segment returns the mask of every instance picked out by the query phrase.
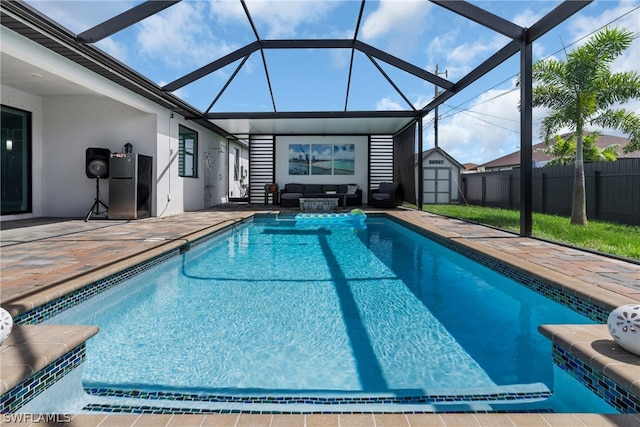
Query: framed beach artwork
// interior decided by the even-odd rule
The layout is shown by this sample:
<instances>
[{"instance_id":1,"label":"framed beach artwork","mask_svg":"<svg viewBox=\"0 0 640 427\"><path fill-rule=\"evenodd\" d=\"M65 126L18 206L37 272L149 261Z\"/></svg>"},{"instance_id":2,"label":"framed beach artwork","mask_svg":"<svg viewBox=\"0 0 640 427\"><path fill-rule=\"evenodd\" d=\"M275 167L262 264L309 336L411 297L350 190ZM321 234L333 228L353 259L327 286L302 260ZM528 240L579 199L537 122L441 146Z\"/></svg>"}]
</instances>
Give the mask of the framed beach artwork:
<instances>
[{"instance_id":1,"label":"framed beach artwork","mask_svg":"<svg viewBox=\"0 0 640 427\"><path fill-rule=\"evenodd\" d=\"M337 144L333 146L333 175L354 175L355 167L355 144Z\"/></svg>"},{"instance_id":2,"label":"framed beach artwork","mask_svg":"<svg viewBox=\"0 0 640 427\"><path fill-rule=\"evenodd\" d=\"M289 144L289 175L309 175L310 171L310 144Z\"/></svg>"},{"instance_id":3,"label":"framed beach artwork","mask_svg":"<svg viewBox=\"0 0 640 427\"><path fill-rule=\"evenodd\" d=\"M311 144L311 175L333 175L333 144Z\"/></svg>"},{"instance_id":4,"label":"framed beach artwork","mask_svg":"<svg viewBox=\"0 0 640 427\"><path fill-rule=\"evenodd\" d=\"M355 175L355 144L288 144L289 175Z\"/></svg>"}]
</instances>

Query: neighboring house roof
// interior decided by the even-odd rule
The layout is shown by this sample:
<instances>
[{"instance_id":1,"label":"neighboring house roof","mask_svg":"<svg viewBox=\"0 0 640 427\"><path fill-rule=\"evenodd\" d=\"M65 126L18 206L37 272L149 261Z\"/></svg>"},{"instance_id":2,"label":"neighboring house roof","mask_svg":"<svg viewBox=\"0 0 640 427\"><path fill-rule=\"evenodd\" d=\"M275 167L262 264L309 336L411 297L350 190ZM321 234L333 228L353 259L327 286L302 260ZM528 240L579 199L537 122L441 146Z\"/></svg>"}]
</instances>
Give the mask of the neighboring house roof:
<instances>
[{"instance_id":1,"label":"neighboring house roof","mask_svg":"<svg viewBox=\"0 0 640 427\"><path fill-rule=\"evenodd\" d=\"M520 167L520 150L477 166L476 169L482 169L486 170L499 169L511 167ZM636 151L624 154L621 149L629 142L628 138L610 135L602 135L595 144L601 149L614 144L620 145L618 158L640 158L640 151ZM535 164L544 164L554 158L544 153L547 146L546 142L541 142L532 146L532 158ZM560 135L565 139L571 136L572 133ZM551 141L555 144L555 137Z\"/></svg>"}]
</instances>

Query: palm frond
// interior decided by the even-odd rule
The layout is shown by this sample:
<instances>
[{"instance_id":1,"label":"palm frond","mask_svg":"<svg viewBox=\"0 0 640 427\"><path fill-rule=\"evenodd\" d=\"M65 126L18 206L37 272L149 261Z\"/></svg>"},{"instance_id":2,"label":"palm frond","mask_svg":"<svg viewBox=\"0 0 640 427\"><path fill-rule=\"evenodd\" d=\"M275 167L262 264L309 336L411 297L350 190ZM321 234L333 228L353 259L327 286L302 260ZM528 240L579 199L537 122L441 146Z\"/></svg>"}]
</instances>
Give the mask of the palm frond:
<instances>
[{"instance_id":1,"label":"palm frond","mask_svg":"<svg viewBox=\"0 0 640 427\"><path fill-rule=\"evenodd\" d=\"M590 124L598 126L621 131L629 136L629 143L623 147L623 152L628 153L633 151L640 150L640 116L638 113L621 109L615 110L607 109L598 116L591 119Z\"/></svg>"},{"instance_id":2,"label":"palm frond","mask_svg":"<svg viewBox=\"0 0 640 427\"><path fill-rule=\"evenodd\" d=\"M593 58L597 62L603 64L608 64L612 62L629 48L633 42L634 36L632 30L615 26L613 27L606 27L595 34L588 40L586 44L578 48L572 53L581 52Z\"/></svg>"},{"instance_id":3,"label":"palm frond","mask_svg":"<svg viewBox=\"0 0 640 427\"><path fill-rule=\"evenodd\" d=\"M598 93L598 109L607 108L610 104L620 103L624 103L630 100L640 98L640 75L636 72L624 72L603 76L600 81L601 87Z\"/></svg>"}]
</instances>

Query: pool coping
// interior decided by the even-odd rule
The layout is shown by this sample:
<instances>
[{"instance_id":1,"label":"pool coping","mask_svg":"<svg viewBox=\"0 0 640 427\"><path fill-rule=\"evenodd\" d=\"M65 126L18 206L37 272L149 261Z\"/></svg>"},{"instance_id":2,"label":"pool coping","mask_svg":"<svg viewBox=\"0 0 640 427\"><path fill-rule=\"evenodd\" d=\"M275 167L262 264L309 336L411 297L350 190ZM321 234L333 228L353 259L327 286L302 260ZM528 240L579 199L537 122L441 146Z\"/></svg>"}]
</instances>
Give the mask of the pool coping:
<instances>
[{"instance_id":1,"label":"pool coping","mask_svg":"<svg viewBox=\"0 0 640 427\"><path fill-rule=\"evenodd\" d=\"M227 219L176 239L164 241L151 248L147 248L135 254L127 256L107 265L99 267L63 280L52 283L36 293L20 296L3 301L2 307L6 310L15 318L27 312L51 302L61 297L90 285L125 270L144 263L156 257L162 256L203 238L224 230L234 225L248 220L254 215L247 215L236 219Z\"/></svg>"},{"instance_id":2,"label":"pool coping","mask_svg":"<svg viewBox=\"0 0 640 427\"><path fill-rule=\"evenodd\" d=\"M552 341L554 363L604 399L608 403L614 406L621 401L636 408L636 412L640 412L640 356L627 352L612 340L607 325L541 325L539 329L540 333ZM609 379L613 384L608 384Z\"/></svg>"},{"instance_id":3,"label":"pool coping","mask_svg":"<svg viewBox=\"0 0 640 427\"><path fill-rule=\"evenodd\" d=\"M226 229L234 224L245 221L255 216L257 213L250 213L238 219L226 220L180 238L165 242L156 247L90 272L53 286L36 299L31 298L25 305L24 301L16 307L12 302L12 306L18 313L30 310L29 306L37 307L42 300L59 298L59 296L84 287L123 269L176 249L202 238ZM410 219L400 218L403 222L407 221L430 232L465 246L474 251L479 250L489 256L499 259L525 271L530 274L550 280L562 279L565 283L558 285L562 288L591 301L610 306L622 305L630 302L630 298L600 288L589 286L585 289L585 283L577 279L573 279L552 271L547 271L526 261L492 249L477 242L466 240L454 233L450 233L437 228L427 226L423 223L413 223ZM560 420L564 414L514 414L520 416L530 415L532 420L543 418L552 415ZM632 416L621 415L613 417L619 419L627 419L635 423L639 418ZM562 338L563 334L557 334L556 339L563 339L568 340L568 346L575 349L570 337ZM455 414L462 417L469 416L468 420L477 423L478 419L473 415ZM631 380L631 387L637 395L640 385ZM82 419L94 419L101 416L79 415L78 422ZM384 212L383 216L400 217L397 212ZM592 414L597 416L601 421L613 418L611 416ZM606 339L606 335L600 334L597 339ZM433 418L443 420L442 416ZM499 416L504 414L487 414ZM451 414L437 414L443 416ZM3 352L6 343L3 343ZM629 378L623 381L630 382Z\"/></svg>"},{"instance_id":4,"label":"pool coping","mask_svg":"<svg viewBox=\"0 0 640 427\"><path fill-rule=\"evenodd\" d=\"M1 356L0 361L0 393L3 411L13 408L19 409L25 403L50 386L50 378L59 379L76 367L84 360L84 346L86 341L98 333L99 328L95 326L71 325L16 325L9 336L2 344L0 352ZM29 359L25 360L24 354L29 353Z\"/></svg>"},{"instance_id":5,"label":"pool coping","mask_svg":"<svg viewBox=\"0 0 640 427\"><path fill-rule=\"evenodd\" d=\"M414 221L398 212L388 212L387 215L398 220L402 223L411 225L425 230L428 234L437 236L454 244L465 247L475 252L480 253L493 259L500 263L504 263L527 274L544 281L560 290L571 294L580 299L602 307L610 311L624 304L640 303L640 300L589 284L583 281L543 267L505 252L499 251L479 242L468 239L456 233L448 232L427 223Z\"/></svg>"}]
</instances>

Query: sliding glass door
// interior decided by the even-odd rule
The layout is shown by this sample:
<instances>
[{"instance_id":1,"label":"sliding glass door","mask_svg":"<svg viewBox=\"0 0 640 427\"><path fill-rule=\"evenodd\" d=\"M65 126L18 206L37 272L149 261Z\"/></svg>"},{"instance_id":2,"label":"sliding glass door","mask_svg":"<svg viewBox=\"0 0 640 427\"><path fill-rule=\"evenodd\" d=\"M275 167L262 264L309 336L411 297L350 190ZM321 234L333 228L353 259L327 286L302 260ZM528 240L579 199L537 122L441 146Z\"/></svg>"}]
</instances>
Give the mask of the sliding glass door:
<instances>
[{"instance_id":1,"label":"sliding glass door","mask_svg":"<svg viewBox=\"0 0 640 427\"><path fill-rule=\"evenodd\" d=\"M2 215L25 213L31 212L31 189L32 185L31 172L31 113L13 108L1 106L1 136L0 140L1 164L1 206L0 210Z\"/></svg>"}]
</instances>

